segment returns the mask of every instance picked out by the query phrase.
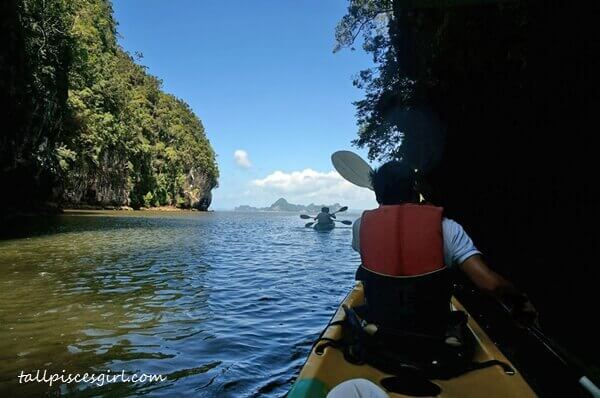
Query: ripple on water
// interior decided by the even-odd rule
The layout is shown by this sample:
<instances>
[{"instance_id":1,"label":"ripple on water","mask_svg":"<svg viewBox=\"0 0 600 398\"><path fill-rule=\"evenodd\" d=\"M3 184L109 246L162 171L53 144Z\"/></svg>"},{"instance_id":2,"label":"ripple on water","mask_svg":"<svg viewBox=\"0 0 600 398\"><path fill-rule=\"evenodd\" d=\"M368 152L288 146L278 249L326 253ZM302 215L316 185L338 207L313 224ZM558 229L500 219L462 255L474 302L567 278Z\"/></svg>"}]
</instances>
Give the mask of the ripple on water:
<instances>
[{"instance_id":1,"label":"ripple on water","mask_svg":"<svg viewBox=\"0 0 600 398\"><path fill-rule=\"evenodd\" d=\"M102 386L69 385L60 387L63 394L76 395L82 388L92 395L133 396L141 395L164 396L192 394L196 396L255 396L278 397L286 394L307 355L311 345L353 283L353 275L359 260L350 247L351 228L340 228L327 233L318 233L302 227L302 221L292 214L195 213L127 215L116 211L62 216L34 229L27 239L0 241L0 357L0 390L12 396L38 394L48 390L37 383L19 386L17 376L20 370L47 369L51 371L81 373L97 371L158 373L168 376L167 382L154 384L124 383Z\"/></svg>"}]
</instances>

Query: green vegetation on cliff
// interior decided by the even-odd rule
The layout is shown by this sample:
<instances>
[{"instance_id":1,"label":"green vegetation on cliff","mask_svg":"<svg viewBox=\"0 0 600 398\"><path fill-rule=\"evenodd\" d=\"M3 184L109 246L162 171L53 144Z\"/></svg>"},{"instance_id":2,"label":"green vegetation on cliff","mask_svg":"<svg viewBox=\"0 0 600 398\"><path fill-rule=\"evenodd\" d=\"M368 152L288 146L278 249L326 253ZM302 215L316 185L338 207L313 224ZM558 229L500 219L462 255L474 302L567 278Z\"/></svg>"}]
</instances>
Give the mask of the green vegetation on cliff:
<instances>
[{"instance_id":1,"label":"green vegetation on cliff","mask_svg":"<svg viewBox=\"0 0 600 398\"><path fill-rule=\"evenodd\" d=\"M8 44L0 55L0 87L4 102L3 132L0 144L0 175L2 186L12 186L11 196L3 195L2 204L11 208L35 206L42 202L55 201L71 204L129 205L134 207L164 205L205 208L210 204L210 191L217 185L218 173L215 156L200 121L185 102L161 91L161 82L136 61L116 43L116 23L112 16L111 2L104 0L9 0L2 4L1 31Z\"/></svg>"}]
</instances>

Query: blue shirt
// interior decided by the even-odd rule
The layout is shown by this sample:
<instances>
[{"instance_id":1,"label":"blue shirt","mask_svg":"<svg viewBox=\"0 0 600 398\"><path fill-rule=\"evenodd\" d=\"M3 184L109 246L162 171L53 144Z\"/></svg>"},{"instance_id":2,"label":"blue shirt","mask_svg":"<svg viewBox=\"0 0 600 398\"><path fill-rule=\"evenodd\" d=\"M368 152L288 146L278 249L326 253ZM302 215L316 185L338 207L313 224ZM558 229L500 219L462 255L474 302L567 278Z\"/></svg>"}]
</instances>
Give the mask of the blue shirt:
<instances>
[{"instance_id":1,"label":"blue shirt","mask_svg":"<svg viewBox=\"0 0 600 398\"><path fill-rule=\"evenodd\" d=\"M464 230L462 226L453 220L447 218L443 218L442 225L444 248L444 259L446 267L452 267L460 264L472 256L481 253L474 245L472 240ZM353 223L353 232L352 245L353 249L360 253L360 229L361 217Z\"/></svg>"}]
</instances>

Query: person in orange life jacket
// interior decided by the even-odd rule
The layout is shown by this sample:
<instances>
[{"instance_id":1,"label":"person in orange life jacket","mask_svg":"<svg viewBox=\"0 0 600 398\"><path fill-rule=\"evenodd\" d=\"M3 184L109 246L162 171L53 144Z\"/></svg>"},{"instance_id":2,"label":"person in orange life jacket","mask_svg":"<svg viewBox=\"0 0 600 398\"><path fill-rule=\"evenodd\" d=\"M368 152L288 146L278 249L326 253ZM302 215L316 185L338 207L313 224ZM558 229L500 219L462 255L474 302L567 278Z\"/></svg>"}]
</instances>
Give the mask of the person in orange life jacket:
<instances>
[{"instance_id":1,"label":"person in orange life jacket","mask_svg":"<svg viewBox=\"0 0 600 398\"><path fill-rule=\"evenodd\" d=\"M509 281L489 268L484 261L482 256L460 224L442 216L443 209L427 204L420 204L415 172L403 162L391 161L374 171L371 177L379 208L365 212L353 225L352 247L361 254L362 263L356 274L356 279L364 281L367 303L370 298L387 313L402 311L406 303L388 302L397 298L414 304L415 298L406 299L406 287L401 287L402 293L385 293L390 286L404 284L414 291L413 280L425 280L424 289L446 289L450 284L427 282L427 279L435 280L449 268L458 268L481 290L506 303L512 308L513 316L522 323L536 322L537 313L527 296L523 294ZM424 310L430 313L422 316L435 316L437 307L426 304L407 309L409 314ZM440 293L442 303L447 307L451 292L449 287L446 292ZM430 296L432 292L424 292L422 287L415 296ZM425 301L431 303L432 299L426 297Z\"/></svg>"}]
</instances>

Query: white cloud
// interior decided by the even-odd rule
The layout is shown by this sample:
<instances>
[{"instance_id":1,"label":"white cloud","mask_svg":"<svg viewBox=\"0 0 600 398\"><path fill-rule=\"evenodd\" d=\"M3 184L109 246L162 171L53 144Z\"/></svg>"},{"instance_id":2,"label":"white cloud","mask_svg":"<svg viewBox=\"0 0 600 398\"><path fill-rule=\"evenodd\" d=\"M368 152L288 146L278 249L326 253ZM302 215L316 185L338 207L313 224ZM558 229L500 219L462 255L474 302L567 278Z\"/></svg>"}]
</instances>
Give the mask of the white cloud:
<instances>
[{"instance_id":1,"label":"white cloud","mask_svg":"<svg viewBox=\"0 0 600 398\"><path fill-rule=\"evenodd\" d=\"M248 153L244 150L239 149L235 151L233 156L236 163L240 166L244 168L250 168L252 165L249 159Z\"/></svg>"},{"instance_id":2,"label":"white cloud","mask_svg":"<svg viewBox=\"0 0 600 398\"><path fill-rule=\"evenodd\" d=\"M321 172L310 169L305 169L301 171L293 171L288 173L281 171L276 171L261 179L256 179L250 182L251 191L257 196L270 197L272 202L279 197L284 197L292 203L307 204L311 202L319 204L331 204L335 202L357 209L370 208L376 206L373 192L367 189L358 187L345 180L335 171Z\"/></svg>"}]
</instances>

